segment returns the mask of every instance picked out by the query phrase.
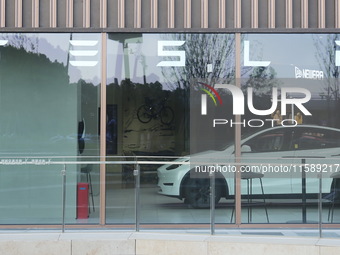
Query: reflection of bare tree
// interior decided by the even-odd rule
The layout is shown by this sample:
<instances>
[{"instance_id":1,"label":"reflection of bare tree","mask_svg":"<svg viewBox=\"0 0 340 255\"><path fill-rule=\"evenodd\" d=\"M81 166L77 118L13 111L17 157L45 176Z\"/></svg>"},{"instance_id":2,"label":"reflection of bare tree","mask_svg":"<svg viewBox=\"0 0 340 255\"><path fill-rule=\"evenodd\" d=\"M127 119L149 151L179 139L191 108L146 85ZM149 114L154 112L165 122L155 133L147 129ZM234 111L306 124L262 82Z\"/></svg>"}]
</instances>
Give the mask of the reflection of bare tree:
<instances>
[{"instance_id":1,"label":"reflection of bare tree","mask_svg":"<svg viewBox=\"0 0 340 255\"><path fill-rule=\"evenodd\" d=\"M161 39L168 40L176 40L185 41L185 43L180 49L185 50L186 56L186 62L184 67L163 67L162 72L164 76L169 82L173 89L178 88L186 89L189 88L189 83L191 79L203 79L210 84L214 84L216 79L223 79L227 82L233 79L235 72L235 39L233 35L223 34L172 34L170 35L166 35Z\"/></svg>"},{"instance_id":2,"label":"reflection of bare tree","mask_svg":"<svg viewBox=\"0 0 340 255\"><path fill-rule=\"evenodd\" d=\"M266 95L267 94L271 94L272 88L273 87L277 87L280 85L280 81L276 78L276 71L271 67L255 67L250 74L248 78L245 82L243 88L250 87L254 88L254 93L258 94L258 95L262 94Z\"/></svg>"},{"instance_id":3,"label":"reflection of bare tree","mask_svg":"<svg viewBox=\"0 0 340 255\"><path fill-rule=\"evenodd\" d=\"M325 96L325 99L339 101L339 80L338 82L339 74L339 68L336 64L336 59L335 61L336 53L336 45L335 41L340 40L340 34L330 34L328 35L314 35L314 42L316 49L316 56L319 63L320 68L324 71L324 78L325 86L321 94L322 97Z\"/></svg>"},{"instance_id":4,"label":"reflection of bare tree","mask_svg":"<svg viewBox=\"0 0 340 255\"><path fill-rule=\"evenodd\" d=\"M279 87L281 83L277 78L277 74L274 68L270 66L242 66L242 76L244 79L242 82L242 88L244 91L248 87L252 87L255 94L261 96L269 95L271 98L272 87ZM254 52L252 49L252 56L247 56L253 59L257 59L261 60L263 56L263 46L261 42L256 40L252 40L252 47L256 49ZM247 40L245 36L243 42Z\"/></svg>"},{"instance_id":5,"label":"reflection of bare tree","mask_svg":"<svg viewBox=\"0 0 340 255\"><path fill-rule=\"evenodd\" d=\"M6 34L2 36L2 39L7 40L8 40L9 45L19 49L23 49L28 52L32 52L37 53L38 45L38 37L30 37L20 33L16 34Z\"/></svg>"}]
</instances>

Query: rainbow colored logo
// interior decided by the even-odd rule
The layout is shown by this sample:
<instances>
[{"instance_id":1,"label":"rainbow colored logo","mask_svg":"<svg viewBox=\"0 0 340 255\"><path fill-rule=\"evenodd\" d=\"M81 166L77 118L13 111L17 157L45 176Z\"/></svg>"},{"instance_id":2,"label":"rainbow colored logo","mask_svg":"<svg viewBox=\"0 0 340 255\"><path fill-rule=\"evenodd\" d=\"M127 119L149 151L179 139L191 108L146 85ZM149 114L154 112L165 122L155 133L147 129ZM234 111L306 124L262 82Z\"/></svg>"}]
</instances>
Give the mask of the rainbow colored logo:
<instances>
[{"instance_id":1,"label":"rainbow colored logo","mask_svg":"<svg viewBox=\"0 0 340 255\"><path fill-rule=\"evenodd\" d=\"M197 82L200 84L206 87L206 88L200 88L200 90L204 92L208 95L210 96L210 97L213 101L215 105L216 107L217 105L216 97L220 105L224 104L223 103L221 98L219 94L214 88L207 84L201 82ZM208 88L209 89L211 90L209 92ZM208 89L206 89L207 87Z\"/></svg>"},{"instance_id":2,"label":"rainbow colored logo","mask_svg":"<svg viewBox=\"0 0 340 255\"><path fill-rule=\"evenodd\" d=\"M224 104L223 103L221 97L217 91L211 86L205 83L199 82L197 82L205 87L199 89L207 94L203 94L202 93L201 100L201 113L202 115L206 115L207 113L207 95L211 98L215 105L216 107L217 105L217 100L220 105Z\"/></svg>"}]
</instances>

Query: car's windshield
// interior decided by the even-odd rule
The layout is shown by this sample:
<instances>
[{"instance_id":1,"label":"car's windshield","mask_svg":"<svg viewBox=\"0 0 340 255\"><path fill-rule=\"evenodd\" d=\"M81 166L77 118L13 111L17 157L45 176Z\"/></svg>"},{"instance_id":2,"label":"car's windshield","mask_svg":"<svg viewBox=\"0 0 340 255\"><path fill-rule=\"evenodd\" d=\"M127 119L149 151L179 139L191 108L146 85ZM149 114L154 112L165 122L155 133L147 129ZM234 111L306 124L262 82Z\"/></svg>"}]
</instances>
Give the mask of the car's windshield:
<instances>
[{"instance_id":1,"label":"car's windshield","mask_svg":"<svg viewBox=\"0 0 340 255\"><path fill-rule=\"evenodd\" d=\"M241 135L241 140L243 140L249 137L254 134L263 130L268 129L266 128L255 128L257 129L252 129L244 130L242 134ZM234 144L234 140L228 142L222 146L217 150L221 150L221 151L225 150L231 146L235 145Z\"/></svg>"}]
</instances>

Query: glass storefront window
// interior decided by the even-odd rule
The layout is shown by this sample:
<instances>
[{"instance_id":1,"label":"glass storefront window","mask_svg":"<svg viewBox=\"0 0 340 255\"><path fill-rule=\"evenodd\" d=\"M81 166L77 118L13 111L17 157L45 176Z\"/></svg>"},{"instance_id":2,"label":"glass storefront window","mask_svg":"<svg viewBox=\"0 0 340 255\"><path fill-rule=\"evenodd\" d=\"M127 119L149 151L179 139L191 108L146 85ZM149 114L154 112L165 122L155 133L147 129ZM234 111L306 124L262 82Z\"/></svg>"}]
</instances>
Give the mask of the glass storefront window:
<instances>
[{"instance_id":1,"label":"glass storefront window","mask_svg":"<svg viewBox=\"0 0 340 255\"><path fill-rule=\"evenodd\" d=\"M209 170L225 166L226 173L218 173L216 177L214 220L218 223L235 223L235 214L239 212L241 223L318 223L318 211L319 179L315 173L308 176L305 167L331 163L330 154L337 147L337 122L331 113L336 103L331 101L337 98L332 80L336 74L336 49L332 52L334 59L331 68L323 67L332 37L335 44L334 35L270 34L241 34L240 53L235 52L235 36L227 34L110 34L108 42L107 112L115 112L108 120L115 119L117 135L109 135L117 140L107 140L107 155L125 155L132 159L150 160L150 156L173 157L178 158L177 163L163 166L148 165L142 166L141 197L141 223L193 223L185 214L202 215L201 223L209 223L209 209L211 205L211 192ZM131 176L132 169L114 167L106 173L120 192L125 189L126 180L116 176ZM241 212L235 211L235 169L245 169L249 172L240 175L241 193ZM267 174L263 169L253 172L264 164L266 169L273 166L284 168L292 166L295 171ZM182 216L173 210L174 218L168 219L167 214L172 208L171 198L175 206L189 207ZM332 178L322 177L322 196L329 194ZM292 213L282 217L282 208L292 209ZM286 47L288 41L296 42L294 48ZM107 221L114 223L120 220L109 216ZM236 66L236 57L241 58L241 66ZM197 170L204 173L197 176L190 174ZM235 138L238 131L241 135L241 141ZM159 195L167 195L171 199L166 199ZM240 151L240 158L234 153ZM240 77L234 77L238 71ZM160 212L157 217L153 212Z\"/></svg>"},{"instance_id":2,"label":"glass storefront window","mask_svg":"<svg viewBox=\"0 0 340 255\"><path fill-rule=\"evenodd\" d=\"M109 34L108 51L107 107L115 107L118 133L117 144L107 155L113 155L117 154L138 157L142 160L159 161L171 161L175 158L189 155L193 150L189 140L194 131L189 129L190 111L190 90L198 85L193 79L205 79L212 82L221 78L230 80L234 79L234 39L233 35L205 34ZM163 166L162 165L141 165L141 190L140 194L141 208L141 224L163 223L180 224L209 223L210 219L207 201L209 197L209 183L204 181L191 180L187 174L187 165ZM120 182L117 172L129 171L128 167L121 169L108 169L107 176L111 180ZM126 189L126 180L122 179L122 186L116 186L114 193L121 192ZM203 184L202 197L196 198L200 184ZM107 218L108 222L118 222L115 218L108 213ZM197 149L205 142L209 142L209 137L202 136L202 140ZM203 207L200 211L194 207ZM173 196L169 199L164 195ZM185 163L187 158L181 158ZM167 215L172 210L172 216ZM178 211L178 208L186 209Z\"/></svg>"},{"instance_id":3,"label":"glass storefront window","mask_svg":"<svg viewBox=\"0 0 340 255\"><path fill-rule=\"evenodd\" d=\"M260 179L262 183L252 183L254 196L259 201L263 201L260 195L264 192L271 223L318 223L318 210L319 178L322 178L322 196L329 194L332 180L331 176L334 166L337 162L336 158L338 145L337 141L340 133L338 117L335 113L337 108L338 88L336 80L338 75L337 52L337 35L285 34L247 34L242 38L242 66L241 89L246 99L245 104L245 111L242 117L242 135L251 132L258 132L251 139L241 143L241 161L247 164L249 169L256 171L262 168ZM256 210L252 223L261 223L268 222L263 211ZM251 205L245 202L242 212L242 222L247 222L246 213ZM242 188L243 192L249 194L245 181ZM269 170L276 168L277 173L268 173L262 169ZM327 222L327 214L324 208L323 221ZM289 213L282 214L282 208Z\"/></svg>"},{"instance_id":4,"label":"glass storefront window","mask_svg":"<svg viewBox=\"0 0 340 255\"><path fill-rule=\"evenodd\" d=\"M207 232L212 222L218 224L318 224L321 217L323 223L340 223L337 214L339 175L340 120L337 112L339 97L339 39L337 34L257 34L191 33L109 33L102 45L103 34L62 33L56 34L5 34L0 34L0 179L1 224L61 224L64 201L66 224L95 224L104 223L132 228L136 225L145 226L189 226ZM78 187L88 187L88 216L83 219L78 218ZM100 144L100 130L105 125L106 135ZM63 180L66 180L66 202L61 195L65 193ZM102 50L106 51L106 64L102 58ZM105 108L101 103L102 95L107 103ZM100 93L105 83L107 92Z\"/></svg>"},{"instance_id":5,"label":"glass storefront window","mask_svg":"<svg viewBox=\"0 0 340 255\"><path fill-rule=\"evenodd\" d=\"M53 159L57 157L62 158L99 155L98 122L98 114L100 74L100 36L88 34L1 34L0 47L1 60L0 68L0 153L3 160L1 167L0 201L3 207L0 218L3 224L18 224L17 218L21 224L60 223L61 211L61 166L56 166L52 164ZM70 165L67 170L67 181L68 191L66 217L74 224L76 216L76 184L81 181L81 166ZM18 164L12 164L7 162L13 162Z\"/></svg>"}]
</instances>

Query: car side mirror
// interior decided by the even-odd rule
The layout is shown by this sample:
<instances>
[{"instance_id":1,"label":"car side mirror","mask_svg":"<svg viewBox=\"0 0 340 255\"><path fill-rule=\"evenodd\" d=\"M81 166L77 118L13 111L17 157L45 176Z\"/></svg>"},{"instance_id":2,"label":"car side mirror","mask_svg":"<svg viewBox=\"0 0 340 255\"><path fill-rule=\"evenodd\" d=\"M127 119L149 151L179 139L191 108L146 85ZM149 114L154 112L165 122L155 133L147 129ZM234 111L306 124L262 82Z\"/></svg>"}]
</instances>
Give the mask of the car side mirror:
<instances>
[{"instance_id":1,"label":"car side mirror","mask_svg":"<svg viewBox=\"0 0 340 255\"><path fill-rule=\"evenodd\" d=\"M250 146L248 145L242 145L241 149L241 153L248 153L252 151Z\"/></svg>"}]
</instances>

